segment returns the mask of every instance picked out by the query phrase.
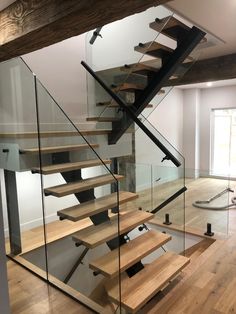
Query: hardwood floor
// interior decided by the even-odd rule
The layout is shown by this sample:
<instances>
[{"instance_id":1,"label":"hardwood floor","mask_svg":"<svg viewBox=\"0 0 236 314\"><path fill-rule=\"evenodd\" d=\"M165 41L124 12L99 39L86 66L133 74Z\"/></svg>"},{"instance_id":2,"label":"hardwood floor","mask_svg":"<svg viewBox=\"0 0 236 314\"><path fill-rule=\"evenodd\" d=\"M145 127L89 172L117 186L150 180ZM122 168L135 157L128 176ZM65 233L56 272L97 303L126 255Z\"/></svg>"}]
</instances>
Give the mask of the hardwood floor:
<instances>
[{"instance_id":1,"label":"hardwood floor","mask_svg":"<svg viewBox=\"0 0 236 314\"><path fill-rule=\"evenodd\" d=\"M10 296L11 310L12 314L62 314L66 313L71 314L90 314L94 312L64 294L55 288L49 285L42 280L31 273L27 270L18 265L12 261L8 261L7 265L8 265L9 290Z\"/></svg>"},{"instance_id":2,"label":"hardwood floor","mask_svg":"<svg viewBox=\"0 0 236 314\"><path fill-rule=\"evenodd\" d=\"M228 187L228 181L216 179L208 179L203 178L196 180L187 180L186 207L186 215L185 219L187 227L203 231L207 222L212 222L214 231L221 233L229 230L229 238L217 240L204 251L199 253L192 259L190 264L182 273L181 277L175 280L162 292L157 294L139 313L144 314L184 314L199 313L206 314L210 313L219 314L231 313L236 311L236 300L235 295L236 279L236 210L222 211L203 210L193 207L192 203L198 199L206 199ZM12 314L65 313L93 313L92 311L66 296L26 270L10 261L8 267ZM77 225L72 222L58 221L47 226L49 240L54 241L60 237L60 233L65 236L72 233L70 227L75 226L74 232L89 225L91 223L87 220ZM162 221L165 213L170 213L171 220L180 227L184 224L183 212L178 211L182 206L182 197L160 211L156 218ZM23 234L26 251L40 245L42 241L42 228L37 228ZM135 206L142 206L145 210L150 203L150 193L143 192L140 199L134 201L123 209L131 209ZM165 186L159 187L156 197L165 198L168 191ZM178 181L170 186L171 190L180 185ZM231 187L235 187L236 183L231 181Z\"/></svg>"},{"instance_id":3,"label":"hardwood floor","mask_svg":"<svg viewBox=\"0 0 236 314\"><path fill-rule=\"evenodd\" d=\"M196 230L201 234L205 233L207 223L211 223L214 232L221 234L227 234L228 231L236 231L236 209L226 210L214 210L200 209L193 206L192 203L198 200L206 200L230 186L234 189L236 185L236 181L232 181L210 178L201 178L196 180L190 179L186 180L187 191L185 194L185 213L183 208L184 200L183 196L180 196L158 212L157 212L155 216L158 220L163 221L166 213L169 213L170 219L173 223L183 229L184 223L187 228ZM170 182L161 185L157 185L151 193L147 190L141 192L139 198L133 203L137 206L141 206L145 211L155 207L172 195L183 186L183 182L180 180ZM222 198L225 203L230 202L230 198L235 194L231 193L229 194L225 194Z\"/></svg>"}]
</instances>

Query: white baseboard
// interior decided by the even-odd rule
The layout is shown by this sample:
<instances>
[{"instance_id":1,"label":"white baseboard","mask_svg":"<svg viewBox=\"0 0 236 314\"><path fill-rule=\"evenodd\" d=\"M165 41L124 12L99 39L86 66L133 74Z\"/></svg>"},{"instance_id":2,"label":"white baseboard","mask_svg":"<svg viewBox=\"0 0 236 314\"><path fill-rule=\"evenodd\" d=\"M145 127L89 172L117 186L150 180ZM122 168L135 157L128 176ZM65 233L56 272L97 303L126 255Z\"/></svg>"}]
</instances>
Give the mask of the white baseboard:
<instances>
[{"instance_id":1,"label":"white baseboard","mask_svg":"<svg viewBox=\"0 0 236 314\"><path fill-rule=\"evenodd\" d=\"M27 231L32 229L35 228L39 227L43 225L43 218L39 218L20 224L21 233L22 232ZM58 216L56 214L52 214L45 217L45 223L47 224L54 221L58 220ZM5 238L9 237L9 229L8 227L4 229L4 232Z\"/></svg>"}]
</instances>

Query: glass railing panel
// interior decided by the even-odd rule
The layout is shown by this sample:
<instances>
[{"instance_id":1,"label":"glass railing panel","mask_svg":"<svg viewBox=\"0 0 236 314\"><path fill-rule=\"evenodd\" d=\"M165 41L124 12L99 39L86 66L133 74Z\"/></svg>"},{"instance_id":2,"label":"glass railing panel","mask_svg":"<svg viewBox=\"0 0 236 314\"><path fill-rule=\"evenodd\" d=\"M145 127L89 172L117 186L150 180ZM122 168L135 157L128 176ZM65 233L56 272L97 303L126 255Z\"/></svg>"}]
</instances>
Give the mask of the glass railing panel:
<instances>
[{"instance_id":1,"label":"glass railing panel","mask_svg":"<svg viewBox=\"0 0 236 314\"><path fill-rule=\"evenodd\" d=\"M27 266L27 254L37 245L43 248L39 254L43 267L46 267L45 244L45 240L43 224L44 218L40 178L35 177L31 172L32 167L39 167L39 145L37 131L37 120L34 76L30 70L20 58L0 63L0 154L1 172L2 204L4 219L4 228L6 239L6 244L7 252L12 258ZM33 271L46 278L46 272L40 273L36 268L32 267ZM33 153L29 150L32 148L35 150Z\"/></svg>"},{"instance_id":2,"label":"glass railing panel","mask_svg":"<svg viewBox=\"0 0 236 314\"><path fill-rule=\"evenodd\" d=\"M81 129L79 125L74 124L37 79L37 104L39 125L41 168L34 171L41 176L44 195L45 229L47 244L47 255L48 277L50 282L73 295L78 291L92 308L100 311L103 305L110 307L105 295L101 294L101 289L105 290L106 276L102 275L102 270L93 266L98 259L115 249L113 257L114 261L113 269L116 298L119 302L119 233L119 189L118 182L122 180L122 176L117 176L110 171L113 165L108 152L106 157L100 158L99 154L107 143L107 132L99 133L95 130ZM107 234L107 230L112 222L113 228L112 234ZM47 147L53 147L53 151L46 153Z\"/></svg>"},{"instance_id":3,"label":"glass railing panel","mask_svg":"<svg viewBox=\"0 0 236 314\"><path fill-rule=\"evenodd\" d=\"M209 175L209 171L205 171L198 169L186 169L186 185L187 189L186 196L186 229L192 229L202 234L207 233L207 224L211 224L212 230L216 237L227 236L229 229L229 218L230 212L234 211L235 206L234 201L235 190L234 187L234 181L231 181L230 176L226 176L219 173L214 176Z\"/></svg>"},{"instance_id":4,"label":"glass railing panel","mask_svg":"<svg viewBox=\"0 0 236 314\"><path fill-rule=\"evenodd\" d=\"M89 42L95 31L88 33L87 46L87 63L106 84L112 88L134 112L137 110L137 100L142 93L142 91L153 78L153 73L157 72L164 63L161 57L148 52L152 47L158 43L168 46L172 53L177 46L173 36L164 31L165 35L161 34L162 29L175 22L175 18L181 22L183 20L162 6L157 8L152 8L144 12L117 22L112 23L103 27L100 33L103 37L98 36L92 46ZM181 79L198 59L201 52L197 45L180 65L175 70L169 79L163 83L163 87L147 106L139 117L146 120L160 103L169 93L176 84L181 84ZM88 115L89 119L97 117L104 118L104 109L109 105L109 110L105 112L110 117L118 118L123 117L123 113L111 109L118 105L112 100L110 96L106 95L101 87L88 76ZM185 29L182 31L183 39L193 25L185 21L181 26ZM128 26L122 36L111 36L118 33L124 26ZM150 19L157 22L152 22L148 31L146 26L150 24ZM133 32L133 24L138 33ZM148 43L143 47L142 42ZM157 24L156 29L152 24ZM131 39L128 42L126 36ZM137 42L141 43L139 48ZM203 38L201 42L206 40ZM139 56L137 59L137 52Z\"/></svg>"},{"instance_id":5,"label":"glass railing panel","mask_svg":"<svg viewBox=\"0 0 236 314\"><path fill-rule=\"evenodd\" d=\"M154 135L157 140L163 145L166 150L166 152L159 149L159 153L157 155L157 150L152 141L150 140L145 144L148 145L149 152L152 157L148 157L153 159L153 162L151 164L157 165L156 164L164 166L176 166L181 168L183 172L184 170L184 158L178 150L161 134L153 124L155 124L155 121L143 120L145 121L142 121L145 128ZM135 129L136 145L139 145L140 151L142 150L142 143L144 138L143 131L136 123L135 125ZM168 151L171 154L167 155Z\"/></svg>"},{"instance_id":6,"label":"glass railing panel","mask_svg":"<svg viewBox=\"0 0 236 314\"><path fill-rule=\"evenodd\" d=\"M132 207L140 210L149 211L153 210L153 193L152 189L153 183L152 170L152 166L147 164L139 164L129 161L127 157L121 157L117 158L118 166L118 170L119 174L124 175L125 179L123 182L120 182L120 188L125 191L132 192L138 194L138 198L131 203L126 205L125 209Z\"/></svg>"},{"instance_id":7,"label":"glass railing panel","mask_svg":"<svg viewBox=\"0 0 236 314\"><path fill-rule=\"evenodd\" d=\"M173 167L157 166L153 165L152 167L153 179L153 206L155 206L155 208L159 208L160 206L174 195L184 187L184 173L182 167Z\"/></svg>"},{"instance_id":8,"label":"glass railing panel","mask_svg":"<svg viewBox=\"0 0 236 314\"><path fill-rule=\"evenodd\" d=\"M186 235L185 222L185 197L184 193L173 200L168 204L156 213L153 219L150 224L151 228L172 235L172 240L167 243L164 247L166 251L170 251L175 252L179 254L184 254L184 250L186 249L186 240L185 238L189 236ZM166 193L166 188L165 184L158 187L154 187L154 193L158 193L159 195Z\"/></svg>"},{"instance_id":9,"label":"glass railing panel","mask_svg":"<svg viewBox=\"0 0 236 314\"><path fill-rule=\"evenodd\" d=\"M101 122L105 120L100 120L97 125L101 124L103 128L105 123L109 128L113 127L115 131L109 135L109 142L112 143L111 147L117 145L123 145L130 152L123 158L118 158L119 170L122 174L126 173L124 181L122 183L124 188L131 189L130 182L132 182L132 189L137 193L138 197L133 204L138 209L155 213L154 214L155 225L161 228L177 229L178 247L175 251L179 253L184 253L185 238L184 222L185 212L184 193L185 189L184 170L184 159L177 149L162 136L151 123L147 120L140 124L140 120L138 117L125 132L118 141L113 141L111 136L116 136L116 132L120 132L115 120L111 122ZM169 214L169 219L173 220L171 226L163 224L166 218L166 214ZM102 117L108 117L108 108L104 110ZM132 238L133 234L137 236L135 229L130 233ZM131 116L127 111L126 120ZM137 232L144 228L140 227ZM118 106L118 110L120 115L120 109Z\"/></svg>"},{"instance_id":10,"label":"glass railing panel","mask_svg":"<svg viewBox=\"0 0 236 314\"><path fill-rule=\"evenodd\" d=\"M149 46L158 39L161 44L165 41L174 48L176 44L171 38L166 38L158 32L148 26L157 18L166 20L163 23L162 28L167 23L173 14L172 12L161 6L158 7L151 8L143 12L109 24L104 26L101 31L102 38L98 36L92 46L89 42L95 31L89 32L87 36L87 55L88 57L86 61L103 80L110 86L119 91L119 86L124 83L128 83L144 86L147 84L147 77L133 72L133 67L139 64L149 65L151 63L151 67L158 69L161 65L161 60L148 55L137 49L138 45L143 43ZM106 102L111 103L111 98L104 97L102 89L88 77L88 117L100 116L103 109L101 105L106 106ZM121 96L124 97L127 103L131 103L135 100L132 92L128 94L121 91Z\"/></svg>"},{"instance_id":11,"label":"glass railing panel","mask_svg":"<svg viewBox=\"0 0 236 314\"><path fill-rule=\"evenodd\" d=\"M132 164L132 169L136 169L136 165L140 168L140 165L150 165L153 167L153 171L152 175L157 181L159 177L164 177L164 181L168 181L168 171L176 178L181 178L180 185L172 188L171 192L175 193L184 187L184 158L172 144L166 140L148 120L141 121L137 117L134 124L134 121L128 129L124 128L124 133L117 142L113 141L113 137L116 136L116 132L120 131L116 124L116 121L110 122L106 122L109 128L113 127L115 131L114 131L109 134L109 142L114 144L110 146L122 144L129 152L128 156L122 160L126 164ZM167 173L158 175L158 172L162 172L158 168L163 169L167 169ZM126 118L132 117L127 111ZM104 116L107 117L105 114L109 109L104 110ZM102 120L97 124L105 124ZM160 202L158 201L156 205L158 206ZM129 166L124 166L122 167L126 168Z\"/></svg>"}]
</instances>

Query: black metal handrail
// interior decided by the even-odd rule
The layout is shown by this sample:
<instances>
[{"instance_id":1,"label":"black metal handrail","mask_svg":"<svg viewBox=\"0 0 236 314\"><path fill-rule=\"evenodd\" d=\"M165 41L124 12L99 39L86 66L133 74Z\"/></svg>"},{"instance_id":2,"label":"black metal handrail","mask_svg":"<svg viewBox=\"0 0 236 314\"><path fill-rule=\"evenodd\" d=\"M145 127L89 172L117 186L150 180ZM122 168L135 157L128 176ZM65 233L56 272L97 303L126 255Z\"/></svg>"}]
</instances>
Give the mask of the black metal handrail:
<instances>
[{"instance_id":1,"label":"black metal handrail","mask_svg":"<svg viewBox=\"0 0 236 314\"><path fill-rule=\"evenodd\" d=\"M151 213L155 214L156 213L162 209L163 207L167 206L167 205L178 197L186 191L187 191L187 187L185 186L179 190L167 199L162 203L156 207L156 208L151 211Z\"/></svg>"},{"instance_id":2,"label":"black metal handrail","mask_svg":"<svg viewBox=\"0 0 236 314\"><path fill-rule=\"evenodd\" d=\"M105 82L101 80L93 70L83 61L81 63L82 65L94 78L104 89L114 100L127 114L154 143L165 155L165 159L168 160L172 161L175 165L177 167L181 166L180 162L155 136L138 118L132 110L128 107L124 101L107 86Z\"/></svg>"}]
</instances>

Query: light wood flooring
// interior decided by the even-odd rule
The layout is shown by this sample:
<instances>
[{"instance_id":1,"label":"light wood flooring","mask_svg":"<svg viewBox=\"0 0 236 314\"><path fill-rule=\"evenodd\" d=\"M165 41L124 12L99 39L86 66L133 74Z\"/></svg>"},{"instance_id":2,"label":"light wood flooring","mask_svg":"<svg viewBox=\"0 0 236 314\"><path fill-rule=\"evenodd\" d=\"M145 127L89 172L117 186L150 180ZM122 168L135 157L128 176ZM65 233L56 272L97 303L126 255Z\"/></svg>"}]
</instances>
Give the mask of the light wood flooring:
<instances>
[{"instance_id":1,"label":"light wood flooring","mask_svg":"<svg viewBox=\"0 0 236 314\"><path fill-rule=\"evenodd\" d=\"M190 204L197 199L206 199L219 192L228 186L228 182L224 180L202 178L198 180L187 180L188 191L186 194L186 215L185 219L187 226L201 231L204 230L206 222L212 222L214 230L220 233L229 230L229 237L225 239L216 240L209 248L191 262L183 272L180 279L176 280L165 290L154 297L140 312L140 314L163 314L167 313L182 314L199 313L206 314L210 313L219 314L236 312L236 300L235 295L236 279L236 210L232 209L228 211L220 212L196 209ZM82 305L72 300L47 284L26 270L12 262L8 262L8 268L12 313L20 314L61 313L67 312L68 314L79 313L94 313ZM177 208L182 206L181 200L177 200L161 211L157 218L162 221L165 212L170 213L173 221L179 226L183 225L182 214L177 214ZM35 247L42 239L42 230L39 228L30 232L35 236L25 240L26 250ZM52 224L48 230L52 230L50 236L51 241L58 238L61 230L54 229ZM70 234L68 230L74 223L64 224L63 231L65 235ZM145 192L142 201L142 206L145 207ZM91 223L87 220L83 225L85 227ZM236 186L236 182L230 182L233 188ZM63 222L58 221L57 227ZM167 189L163 187L163 191Z\"/></svg>"},{"instance_id":2,"label":"light wood flooring","mask_svg":"<svg viewBox=\"0 0 236 314\"><path fill-rule=\"evenodd\" d=\"M61 292L55 288L47 284L41 279L37 277L22 267L11 261L8 261L7 265L8 265L9 290L10 296L11 310L12 314L65 314L63 313L72 314L89 314L94 312L87 308L83 305L75 301Z\"/></svg>"}]
</instances>

